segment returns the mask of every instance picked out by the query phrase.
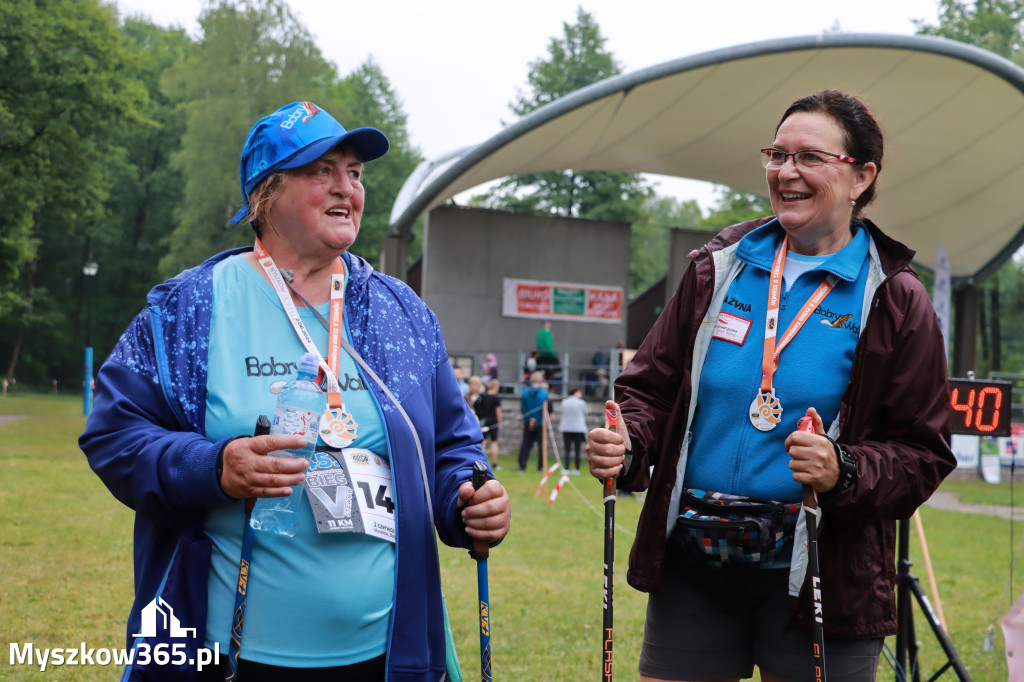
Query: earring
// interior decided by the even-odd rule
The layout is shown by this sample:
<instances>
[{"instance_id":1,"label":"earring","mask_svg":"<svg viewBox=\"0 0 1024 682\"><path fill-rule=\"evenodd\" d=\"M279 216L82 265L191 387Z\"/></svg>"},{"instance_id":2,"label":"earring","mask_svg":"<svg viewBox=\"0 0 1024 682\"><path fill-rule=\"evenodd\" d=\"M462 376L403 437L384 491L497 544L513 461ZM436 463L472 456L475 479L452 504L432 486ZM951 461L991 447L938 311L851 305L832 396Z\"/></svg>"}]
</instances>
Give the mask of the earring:
<instances>
[{"instance_id":1,"label":"earring","mask_svg":"<svg viewBox=\"0 0 1024 682\"><path fill-rule=\"evenodd\" d=\"M854 207L856 206L856 200L851 200L850 203L851 206Z\"/></svg>"}]
</instances>

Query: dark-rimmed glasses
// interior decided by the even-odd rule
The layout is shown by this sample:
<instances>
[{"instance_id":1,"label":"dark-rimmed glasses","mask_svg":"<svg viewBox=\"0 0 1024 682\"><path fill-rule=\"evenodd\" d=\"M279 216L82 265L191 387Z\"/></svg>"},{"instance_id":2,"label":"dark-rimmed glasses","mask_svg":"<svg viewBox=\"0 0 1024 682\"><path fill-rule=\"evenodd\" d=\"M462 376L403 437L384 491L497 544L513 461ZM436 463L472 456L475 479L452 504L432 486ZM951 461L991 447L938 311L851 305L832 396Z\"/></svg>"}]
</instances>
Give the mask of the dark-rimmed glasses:
<instances>
[{"instance_id":1,"label":"dark-rimmed glasses","mask_svg":"<svg viewBox=\"0 0 1024 682\"><path fill-rule=\"evenodd\" d=\"M763 167L767 169L781 169L788 157L793 157L795 165L800 168L811 169L818 169L833 159L840 162L849 163L856 163L856 159L845 155L814 149L802 150L790 153L771 147L761 148L761 162Z\"/></svg>"}]
</instances>

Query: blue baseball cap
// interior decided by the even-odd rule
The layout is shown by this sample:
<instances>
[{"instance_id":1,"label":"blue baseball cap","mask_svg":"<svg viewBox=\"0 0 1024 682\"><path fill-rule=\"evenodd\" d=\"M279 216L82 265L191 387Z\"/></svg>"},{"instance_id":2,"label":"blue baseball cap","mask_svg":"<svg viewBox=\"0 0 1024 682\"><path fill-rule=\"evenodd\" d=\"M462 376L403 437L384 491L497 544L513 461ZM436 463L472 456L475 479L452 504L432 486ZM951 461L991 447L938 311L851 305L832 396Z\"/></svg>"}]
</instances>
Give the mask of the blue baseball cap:
<instances>
[{"instance_id":1,"label":"blue baseball cap","mask_svg":"<svg viewBox=\"0 0 1024 682\"><path fill-rule=\"evenodd\" d=\"M367 162L382 157L389 150L389 141L381 131L370 127L362 127L348 131L328 113L311 102L303 101L288 104L257 122L251 129L243 146L240 163L240 180L244 205L229 222L236 224L242 221L248 212L248 197L258 184L275 171L297 168L312 163L344 142L350 143L356 150L362 161Z\"/></svg>"}]
</instances>

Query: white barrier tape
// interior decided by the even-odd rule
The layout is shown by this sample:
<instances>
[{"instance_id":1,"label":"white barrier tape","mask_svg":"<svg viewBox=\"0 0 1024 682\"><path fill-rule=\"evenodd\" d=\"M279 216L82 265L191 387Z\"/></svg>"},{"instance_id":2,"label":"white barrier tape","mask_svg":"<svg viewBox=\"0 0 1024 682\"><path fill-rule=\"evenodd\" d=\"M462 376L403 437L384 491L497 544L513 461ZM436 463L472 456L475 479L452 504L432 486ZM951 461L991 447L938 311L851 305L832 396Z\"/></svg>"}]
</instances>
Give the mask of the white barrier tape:
<instances>
[{"instance_id":1,"label":"white barrier tape","mask_svg":"<svg viewBox=\"0 0 1024 682\"><path fill-rule=\"evenodd\" d=\"M553 505L560 491L564 484L570 480L569 476L564 473L554 488L549 498L548 505Z\"/></svg>"}]
</instances>

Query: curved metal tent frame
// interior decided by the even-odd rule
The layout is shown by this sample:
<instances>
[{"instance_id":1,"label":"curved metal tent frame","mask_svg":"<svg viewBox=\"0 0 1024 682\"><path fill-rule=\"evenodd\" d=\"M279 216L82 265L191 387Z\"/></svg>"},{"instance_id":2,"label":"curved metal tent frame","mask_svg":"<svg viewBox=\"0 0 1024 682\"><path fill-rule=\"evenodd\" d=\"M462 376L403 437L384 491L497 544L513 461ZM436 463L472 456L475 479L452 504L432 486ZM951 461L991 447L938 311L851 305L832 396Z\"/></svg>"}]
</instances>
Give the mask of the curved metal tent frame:
<instances>
[{"instance_id":1,"label":"curved metal tent frame","mask_svg":"<svg viewBox=\"0 0 1024 682\"><path fill-rule=\"evenodd\" d=\"M758 149L771 142L779 116L796 97L830 87L859 95L869 104L883 127L887 143L877 200L864 212L890 234L918 251L917 264L933 268L939 243L948 250L954 279L968 282L992 274L1024 241L1024 101L1024 69L988 51L940 38L879 34L827 34L762 41L685 57L601 81L536 110L479 145L452 152L438 160L424 162L406 182L391 212L391 236L406 234L418 216L464 190L510 175L565 169L641 172L700 179L759 195L765 192L764 174L756 159Z\"/></svg>"}]
</instances>

